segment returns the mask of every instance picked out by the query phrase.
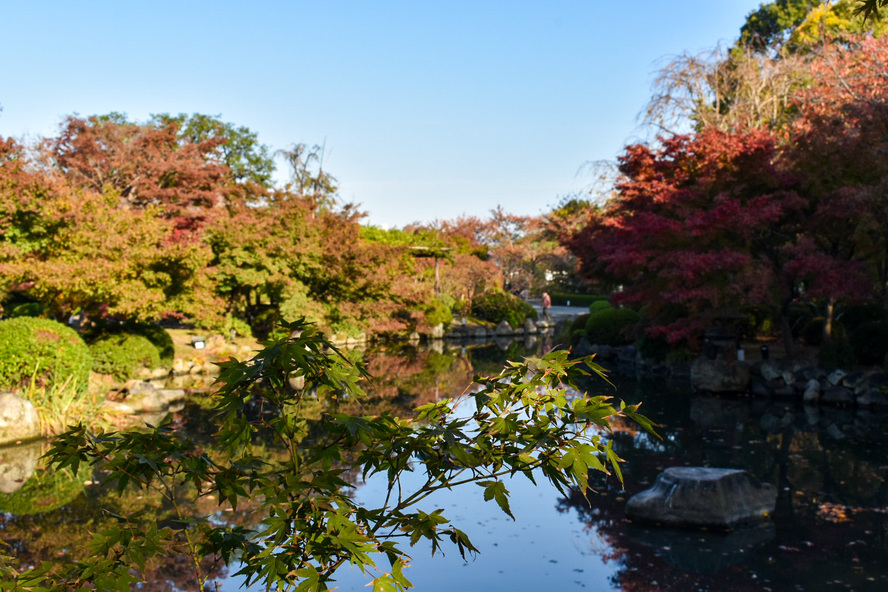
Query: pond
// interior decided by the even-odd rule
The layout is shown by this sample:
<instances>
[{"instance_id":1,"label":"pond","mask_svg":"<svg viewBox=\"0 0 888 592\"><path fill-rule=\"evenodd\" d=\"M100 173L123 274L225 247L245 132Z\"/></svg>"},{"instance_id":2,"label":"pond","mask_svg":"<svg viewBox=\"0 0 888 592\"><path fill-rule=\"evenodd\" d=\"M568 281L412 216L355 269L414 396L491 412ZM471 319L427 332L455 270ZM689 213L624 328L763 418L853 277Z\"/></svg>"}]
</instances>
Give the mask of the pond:
<instances>
[{"instance_id":1,"label":"pond","mask_svg":"<svg viewBox=\"0 0 888 592\"><path fill-rule=\"evenodd\" d=\"M888 590L888 416L853 409L805 407L787 401L697 396L686 386L648 380L616 379L616 391L601 382L598 394L614 394L628 402L643 401L642 410L661 425L662 441L636 431L632 425L618 424L612 440L624 460L625 491L615 478L594 480L594 491L564 495L548 486L535 487L522 476L509 481L514 522L492 502L484 502L480 488L463 488L441 494L434 500L481 551L480 556L463 559L453 547L432 558L428 549L417 546L406 574L418 590L523 590L530 589L655 591L720 590ZM779 488L777 507L768 526L729 533L649 529L629 523L622 512L628 497L649 486L664 467L692 465L741 468ZM95 511L97 503L111 500L89 473L70 478L39 472L14 493L0 493L0 536L24 565L75 552L107 518ZM475 372L494 372L506 360L530 353L522 342L474 347L366 353L365 360L376 381L370 412L393 408L403 413L412 406L461 393ZM169 561L151 567L150 579L142 590L193 590L186 562ZM201 408L188 406L173 419L198 441L212 443ZM228 522L251 524L251 508L239 506L236 512L219 512L211 499L198 510ZM340 590L362 590L367 582L362 574L346 567L338 575ZM381 483L372 479L365 483L355 480L357 499L370 502L382 495ZM128 494L111 502L121 512L152 504L137 494ZM240 582L223 571L218 574L221 590L241 590ZM157 521L169 520L169 512L157 505Z\"/></svg>"}]
</instances>

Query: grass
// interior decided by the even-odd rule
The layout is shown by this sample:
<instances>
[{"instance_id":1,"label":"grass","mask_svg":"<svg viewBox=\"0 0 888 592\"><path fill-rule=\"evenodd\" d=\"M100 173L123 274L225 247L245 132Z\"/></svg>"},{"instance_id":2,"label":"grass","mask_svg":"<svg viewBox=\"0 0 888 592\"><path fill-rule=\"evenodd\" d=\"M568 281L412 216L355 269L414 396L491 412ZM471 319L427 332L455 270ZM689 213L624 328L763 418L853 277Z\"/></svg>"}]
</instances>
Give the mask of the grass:
<instances>
[{"instance_id":1,"label":"grass","mask_svg":"<svg viewBox=\"0 0 888 592\"><path fill-rule=\"evenodd\" d=\"M33 377L27 391L22 395L33 404L40 418L42 436L48 437L65 431L68 426L82 422L86 423L91 427L110 427L113 423L113 417L103 406L106 394L96 389L84 390L73 377L69 376L67 380L60 384L53 384L46 386L38 386Z\"/></svg>"}]
</instances>

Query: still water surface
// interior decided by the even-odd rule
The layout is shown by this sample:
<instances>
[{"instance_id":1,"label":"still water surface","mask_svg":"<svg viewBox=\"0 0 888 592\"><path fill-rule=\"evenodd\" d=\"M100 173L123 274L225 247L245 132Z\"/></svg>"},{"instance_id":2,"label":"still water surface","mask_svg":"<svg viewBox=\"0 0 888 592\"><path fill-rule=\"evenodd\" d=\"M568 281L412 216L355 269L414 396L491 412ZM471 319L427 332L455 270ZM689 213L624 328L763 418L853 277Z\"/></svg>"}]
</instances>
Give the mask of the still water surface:
<instances>
[{"instance_id":1,"label":"still water surface","mask_svg":"<svg viewBox=\"0 0 888 592\"><path fill-rule=\"evenodd\" d=\"M597 479L587 501L578 491L566 497L547 485L535 486L521 476L510 481L514 522L492 502L484 502L480 488L465 487L439 494L433 501L457 527L467 532L482 554L464 560L454 548L432 558L427 548L413 548L414 561L405 573L419 591L456 590L622 590L627 592L748 590L801 591L839 590L888 591L888 416L839 408L805 408L787 401L701 397L682 385L617 378L617 391L601 383L599 393L615 394L628 402L643 401L643 411L662 425L662 441L636 432L631 425L620 425L612 438L625 463L625 491L616 479ZM771 525L727 534L646 529L629 523L622 514L626 498L649 486L663 467L696 465L741 468L779 488L778 504ZM459 395L475 371L492 372L506 360L531 353L520 344L440 351L379 352L365 356L372 374L377 377L378 405L405 409L437 398ZM95 520L89 506L103 494L92 486L59 508L15 513L10 506L0 522L2 537L37 557L63 552L65 541ZM159 566L146 590L192 590L185 567L170 563ZM366 578L359 571L344 568L337 579L341 590L365 590ZM384 495L382 482L371 479L356 486L357 499L372 503ZM199 410L189 407L176 420L193 429L196 439L207 438ZM219 581L224 591L242 590L239 581L222 573ZM249 521L249 508L239 509L240 514L225 519Z\"/></svg>"}]
</instances>

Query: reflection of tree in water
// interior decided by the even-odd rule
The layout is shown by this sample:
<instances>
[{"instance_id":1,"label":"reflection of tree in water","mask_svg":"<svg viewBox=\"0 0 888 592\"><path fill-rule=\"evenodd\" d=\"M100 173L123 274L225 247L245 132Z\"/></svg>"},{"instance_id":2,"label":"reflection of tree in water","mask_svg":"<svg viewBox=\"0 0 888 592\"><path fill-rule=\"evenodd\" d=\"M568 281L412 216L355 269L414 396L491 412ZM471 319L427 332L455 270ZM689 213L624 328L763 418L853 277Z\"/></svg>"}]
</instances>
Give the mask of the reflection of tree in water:
<instances>
[{"instance_id":1,"label":"reflection of tree in water","mask_svg":"<svg viewBox=\"0 0 888 592\"><path fill-rule=\"evenodd\" d=\"M888 434L885 416L823 408L814 419L811 411L785 404L741 399L695 398L671 391L644 396L646 411L664 425L662 442L618 428L613 435L615 448L625 460L626 492L613 480L596 479L588 501L578 491L559 501L560 511L576 511L579 519L611 548L604 558L620 565L611 582L623 591L748 590L823 590L826 584L835 589L888 590ZM624 517L626 499L649 485L663 467L695 464L744 468L760 479L779 485L780 493L771 533L739 530L729 534L666 530L633 525Z\"/></svg>"},{"instance_id":2,"label":"reflection of tree in water","mask_svg":"<svg viewBox=\"0 0 888 592\"><path fill-rule=\"evenodd\" d=\"M366 368L372 379L367 388L369 398L361 405L380 410L387 409L402 415L411 412L415 407L441 399L458 397L472 383L473 373L469 360L459 349L440 350L405 347L369 352L365 355Z\"/></svg>"}]
</instances>

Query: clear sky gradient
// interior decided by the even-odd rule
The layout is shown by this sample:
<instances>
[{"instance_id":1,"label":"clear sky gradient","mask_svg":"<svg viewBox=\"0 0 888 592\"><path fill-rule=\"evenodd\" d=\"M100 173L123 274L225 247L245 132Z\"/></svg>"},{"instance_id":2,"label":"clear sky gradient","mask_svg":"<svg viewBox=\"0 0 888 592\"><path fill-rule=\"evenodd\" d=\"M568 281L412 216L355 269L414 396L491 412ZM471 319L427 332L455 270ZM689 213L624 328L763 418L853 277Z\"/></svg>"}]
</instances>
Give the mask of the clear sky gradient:
<instances>
[{"instance_id":1,"label":"clear sky gradient","mask_svg":"<svg viewBox=\"0 0 888 592\"><path fill-rule=\"evenodd\" d=\"M585 189L590 175L578 173L586 162L617 157L623 146L640 138L637 116L648 99L658 60L685 51L696 51L734 40L746 15L757 7L761 0L367 1L235 1L65 2L0 0L0 25L5 43L0 74L0 135L29 139L53 134L66 114L94 115L118 110L139 121L154 113L206 113L254 130L262 142L277 150L298 142L326 145L326 169L339 179L341 198L361 204L369 223L391 226L471 215L484 216L497 205L517 214L540 214L564 196Z\"/></svg>"}]
</instances>

